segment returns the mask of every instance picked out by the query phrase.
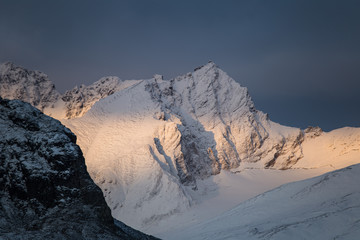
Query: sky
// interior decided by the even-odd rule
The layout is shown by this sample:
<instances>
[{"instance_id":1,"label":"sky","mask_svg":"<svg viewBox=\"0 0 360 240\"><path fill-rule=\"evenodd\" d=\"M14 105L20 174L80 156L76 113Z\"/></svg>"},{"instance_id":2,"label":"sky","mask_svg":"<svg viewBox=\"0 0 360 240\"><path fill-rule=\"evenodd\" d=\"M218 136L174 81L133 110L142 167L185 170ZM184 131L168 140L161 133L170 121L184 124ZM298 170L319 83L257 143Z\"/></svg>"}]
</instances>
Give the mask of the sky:
<instances>
[{"instance_id":1,"label":"sky","mask_svg":"<svg viewBox=\"0 0 360 240\"><path fill-rule=\"evenodd\" d=\"M345 126L360 126L360 1L306 0L262 0L235 1L229 0L174 0L88 1L72 0L55 1L41 0L0 0L0 62L10 61L26 68L45 72L55 84L57 89L62 92L81 84L90 84L104 76L117 76L123 79L150 79L155 73L164 75L165 80L187 73L211 60L243 86L248 88L257 109L267 113L273 121L286 125L303 128L310 126L320 126L326 131Z\"/></svg>"}]
</instances>

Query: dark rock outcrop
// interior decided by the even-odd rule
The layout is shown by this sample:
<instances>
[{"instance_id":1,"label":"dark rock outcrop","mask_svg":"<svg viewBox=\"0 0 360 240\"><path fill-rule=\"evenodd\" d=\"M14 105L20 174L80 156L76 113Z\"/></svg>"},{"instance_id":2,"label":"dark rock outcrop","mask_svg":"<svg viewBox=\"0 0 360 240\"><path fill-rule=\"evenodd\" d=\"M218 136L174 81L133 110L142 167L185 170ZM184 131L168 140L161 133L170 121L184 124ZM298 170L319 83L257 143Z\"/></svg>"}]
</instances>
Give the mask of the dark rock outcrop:
<instances>
[{"instance_id":1,"label":"dark rock outcrop","mask_svg":"<svg viewBox=\"0 0 360 240\"><path fill-rule=\"evenodd\" d=\"M76 144L76 136L59 122L43 114L29 104L16 100L6 100L0 98L0 228L0 239L149 239L153 238L121 224L116 226L100 189L94 184L86 170L85 162L80 148Z\"/></svg>"}]
</instances>

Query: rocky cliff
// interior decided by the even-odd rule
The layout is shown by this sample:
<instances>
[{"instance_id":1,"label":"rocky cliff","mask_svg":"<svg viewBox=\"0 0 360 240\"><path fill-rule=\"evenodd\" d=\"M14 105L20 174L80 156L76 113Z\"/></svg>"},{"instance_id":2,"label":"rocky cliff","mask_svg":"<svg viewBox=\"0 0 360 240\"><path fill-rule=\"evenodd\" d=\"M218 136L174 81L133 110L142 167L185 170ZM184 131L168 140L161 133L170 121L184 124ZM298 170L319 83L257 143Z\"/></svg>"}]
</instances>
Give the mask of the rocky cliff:
<instances>
[{"instance_id":1,"label":"rocky cliff","mask_svg":"<svg viewBox=\"0 0 360 240\"><path fill-rule=\"evenodd\" d=\"M110 210L106 204L101 191L94 183L87 172L84 159L81 150L76 144L76 136L59 122L43 114L29 104L16 100L6 100L0 98L0 228L0 239L152 239L124 225L120 228L115 226Z\"/></svg>"}]
</instances>

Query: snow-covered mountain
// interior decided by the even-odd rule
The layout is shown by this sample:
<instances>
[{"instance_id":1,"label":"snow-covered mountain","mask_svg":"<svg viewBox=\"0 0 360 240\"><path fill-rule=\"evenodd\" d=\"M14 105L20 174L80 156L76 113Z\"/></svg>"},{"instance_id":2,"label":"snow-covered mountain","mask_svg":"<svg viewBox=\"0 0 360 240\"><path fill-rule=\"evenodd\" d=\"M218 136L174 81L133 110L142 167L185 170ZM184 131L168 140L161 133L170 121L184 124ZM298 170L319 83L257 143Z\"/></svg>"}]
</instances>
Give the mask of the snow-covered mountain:
<instances>
[{"instance_id":1,"label":"snow-covered mountain","mask_svg":"<svg viewBox=\"0 0 360 240\"><path fill-rule=\"evenodd\" d=\"M225 170L233 172L241 172L248 169L278 169L317 168L311 176L359 162L360 129L347 128L324 134L319 128L309 128L305 130L282 126L269 120L266 114L256 110L246 88L242 87L211 62L190 73L168 81L157 75L152 79L142 81L97 102L84 117L63 122L76 133L79 139L79 144L84 152L89 172L93 179L103 190L108 204L111 208L113 216L132 226L151 233L160 232L168 228L162 222L168 223L171 216L194 209L194 205L206 203L203 199L210 192L204 184L204 180ZM303 178L288 176L277 184ZM276 185L261 183L268 187L260 191L268 190ZM179 225L185 226L189 219L185 218ZM225 210L232 206L224 204L220 209ZM248 197L261 193L254 191ZM212 188L221 189L220 183ZM242 196L240 192L234 197Z\"/></svg>"},{"instance_id":2,"label":"snow-covered mountain","mask_svg":"<svg viewBox=\"0 0 360 240\"><path fill-rule=\"evenodd\" d=\"M345 128L326 133L314 126L304 130L280 125L271 121L267 115L256 109L246 88L241 86L213 63L209 62L190 73L166 81L159 74L148 80L119 81L116 77L103 79L88 87L80 87L66 93L61 97L62 104L55 104L47 113L57 117L77 135L79 144L84 154L89 173L93 179L101 188L114 217L132 226L148 233L161 234L175 228L185 229L190 225L211 218L249 198L287 182L304 179L360 162L360 128ZM59 113L63 103L67 103L66 113Z\"/></svg>"},{"instance_id":3,"label":"snow-covered mountain","mask_svg":"<svg viewBox=\"0 0 360 240\"><path fill-rule=\"evenodd\" d=\"M211 240L220 239L274 239L278 240L299 239L345 239L354 240L359 238L360 234L360 189L359 185L360 179L360 164L357 164L310 179L284 185L242 203L234 209L230 210L215 218L198 225L187 228L186 231L168 233L165 237L169 239L207 239Z\"/></svg>"},{"instance_id":4,"label":"snow-covered mountain","mask_svg":"<svg viewBox=\"0 0 360 240\"><path fill-rule=\"evenodd\" d=\"M0 238L5 239L128 239L153 239L124 225L120 228L115 226L110 210L106 204L101 191L93 182L86 170L85 161L79 147L75 144L76 136L58 121L47 116L27 103L16 100L5 100L0 98L0 220Z\"/></svg>"}]
</instances>

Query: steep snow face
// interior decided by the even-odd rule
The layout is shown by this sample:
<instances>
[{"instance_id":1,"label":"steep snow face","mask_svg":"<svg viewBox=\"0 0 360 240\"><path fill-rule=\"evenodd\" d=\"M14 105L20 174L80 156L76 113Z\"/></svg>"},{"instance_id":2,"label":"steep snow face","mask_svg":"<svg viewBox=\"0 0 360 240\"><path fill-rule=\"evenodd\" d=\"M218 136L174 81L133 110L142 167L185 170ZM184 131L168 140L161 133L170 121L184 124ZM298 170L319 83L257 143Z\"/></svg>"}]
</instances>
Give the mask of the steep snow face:
<instances>
[{"instance_id":1,"label":"steep snow face","mask_svg":"<svg viewBox=\"0 0 360 240\"><path fill-rule=\"evenodd\" d=\"M1 239L129 239L148 239L148 237L125 226L121 229L115 226L109 209L105 202L100 189L94 184L86 170L85 162L80 149L75 143L76 136L57 121L43 114L29 104L16 100L4 100L0 98L0 210L0 219Z\"/></svg>"},{"instance_id":2,"label":"steep snow face","mask_svg":"<svg viewBox=\"0 0 360 240\"><path fill-rule=\"evenodd\" d=\"M360 165L358 164L343 169L328 173L322 176L298 182L287 184L273 190L260 195L245 202L233 209L213 219L198 225L188 228L184 231L171 233L165 238L172 239L279 239L357 239L360 234L360 202L359 204L360 192L359 184L360 178Z\"/></svg>"},{"instance_id":3,"label":"steep snow face","mask_svg":"<svg viewBox=\"0 0 360 240\"><path fill-rule=\"evenodd\" d=\"M57 102L61 95L55 90L55 86L49 79L47 75L41 72L37 71L32 71L16 66L11 63L5 63L0 66L0 95L2 98L13 99L18 99L22 100L31 104L42 111L46 108L54 107L54 103Z\"/></svg>"},{"instance_id":4,"label":"steep snow face","mask_svg":"<svg viewBox=\"0 0 360 240\"><path fill-rule=\"evenodd\" d=\"M115 93L111 96L101 100L82 118L64 121L69 126L76 131L81 146L84 152L89 173L97 184L102 187L105 197L114 217L134 226L143 226L173 213L183 211L190 205L190 201L185 192L176 174L170 170L167 160L158 151L154 137L156 130L165 126L166 122L158 119L156 113L160 113L160 105L152 101L150 93L145 91L147 81L141 81L135 85L122 91ZM177 125L172 123L175 130ZM172 137L176 139L176 134Z\"/></svg>"}]
</instances>

